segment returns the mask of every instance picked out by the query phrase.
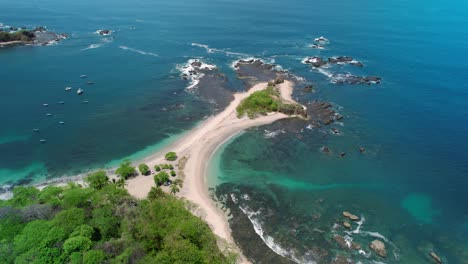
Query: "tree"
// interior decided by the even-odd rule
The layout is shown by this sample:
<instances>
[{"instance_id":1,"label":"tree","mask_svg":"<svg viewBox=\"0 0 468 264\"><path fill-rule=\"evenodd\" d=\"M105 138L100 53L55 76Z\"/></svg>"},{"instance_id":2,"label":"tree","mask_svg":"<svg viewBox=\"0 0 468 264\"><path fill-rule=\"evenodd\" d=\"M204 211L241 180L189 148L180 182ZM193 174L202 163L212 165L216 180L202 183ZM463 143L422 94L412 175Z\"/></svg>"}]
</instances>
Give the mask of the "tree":
<instances>
[{"instance_id":1,"label":"tree","mask_svg":"<svg viewBox=\"0 0 468 264\"><path fill-rule=\"evenodd\" d=\"M116 182L114 178L113 180L114 184L119 188L125 188L125 187L127 184L125 180L126 179L120 178L120 180L119 178Z\"/></svg>"},{"instance_id":2,"label":"tree","mask_svg":"<svg viewBox=\"0 0 468 264\"><path fill-rule=\"evenodd\" d=\"M159 186L163 184L169 180L169 176L166 171L162 171L160 172L154 176L154 180L157 186Z\"/></svg>"},{"instance_id":3,"label":"tree","mask_svg":"<svg viewBox=\"0 0 468 264\"><path fill-rule=\"evenodd\" d=\"M175 180L171 183L170 188L171 194L175 195L175 194L181 190L179 189L183 187L183 180L181 179L177 179Z\"/></svg>"},{"instance_id":4,"label":"tree","mask_svg":"<svg viewBox=\"0 0 468 264\"><path fill-rule=\"evenodd\" d=\"M148 165L144 164L140 164L138 167L139 170L142 175L148 175L150 172Z\"/></svg>"},{"instance_id":5,"label":"tree","mask_svg":"<svg viewBox=\"0 0 468 264\"><path fill-rule=\"evenodd\" d=\"M162 168L158 165L154 165L156 166L154 167L157 172L158 170L158 173L161 169Z\"/></svg>"},{"instance_id":6,"label":"tree","mask_svg":"<svg viewBox=\"0 0 468 264\"><path fill-rule=\"evenodd\" d=\"M86 252L85 252L83 256L83 264L99 264L104 262L105 258L105 254L103 251L99 250L90 250Z\"/></svg>"},{"instance_id":7,"label":"tree","mask_svg":"<svg viewBox=\"0 0 468 264\"><path fill-rule=\"evenodd\" d=\"M173 170L171 170L170 173L172 177L175 177L176 176L176 172Z\"/></svg>"},{"instance_id":8,"label":"tree","mask_svg":"<svg viewBox=\"0 0 468 264\"><path fill-rule=\"evenodd\" d=\"M92 188L98 190L102 189L105 186L109 183L109 179L107 175L106 176L106 172L101 170L90 174L86 177L85 182Z\"/></svg>"},{"instance_id":9,"label":"tree","mask_svg":"<svg viewBox=\"0 0 468 264\"><path fill-rule=\"evenodd\" d=\"M75 236L77 237L72 237L68 239L64 242L63 247L64 251L68 254L70 254L73 252L79 252L86 251L90 249L93 243L90 239L82 236Z\"/></svg>"},{"instance_id":10,"label":"tree","mask_svg":"<svg viewBox=\"0 0 468 264\"><path fill-rule=\"evenodd\" d=\"M116 175L117 173L121 178L126 180L127 179L132 176L135 175L136 171L134 167L132 165L131 167L131 162L127 160L127 161L122 162L120 166L116 171Z\"/></svg>"},{"instance_id":11,"label":"tree","mask_svg":"<svg viewBox=\"0 0 468 264\"><path fill-rule=\"evenodd\" d=\"M177 158L177 156L175 152L169 152L165 154L165 159L169 161L175 161Z\"/></svg>"},{"instance_id":12,"label":"tree","mask_svg":"<svg viewBox=\"0 0 468 264\"><path fill-rule=\"evenodd\" d=\"M166 194L164 192L159 186L155 187L152 187L150 191L147 196L148 200L154 200L160 198L165 197Z\"/></svg>"}]
</instances>

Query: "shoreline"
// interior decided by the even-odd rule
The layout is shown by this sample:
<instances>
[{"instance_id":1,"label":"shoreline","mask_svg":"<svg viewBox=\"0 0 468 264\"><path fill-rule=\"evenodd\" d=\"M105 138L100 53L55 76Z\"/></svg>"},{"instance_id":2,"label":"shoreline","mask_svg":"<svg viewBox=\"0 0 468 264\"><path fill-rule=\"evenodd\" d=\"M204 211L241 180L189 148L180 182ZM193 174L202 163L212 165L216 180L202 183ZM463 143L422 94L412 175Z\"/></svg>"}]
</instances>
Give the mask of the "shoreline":
<instances>
[{"instance_id":1,"label":"shoreline","mask_svg":"<svg viewBox=\"0 0 468 264\"><path fill-rule=\"evenodd\" d=\"M148 166L152 167L157 164L165 163L164 154L168 151L172 151L176 152L179 158L186 157L187 161L184 168L184 185L180 192L177 196L187 200L197 207L191 212L202 218L210 227L214 234L231 245L235 245L226 215L209 196L207 181L210 161L217 149L234 136L248 128L269 124L281 119L289 118L290 116L277 112L251 119L245 117L238 119L236 109L240 102L246 98L254 92L262 90L266 88L268 84L266 81L253 86L246 92L238 93L234 94L234 100L221 112L203 121L176 141L149 157L142 160L146 162ZM145 198L151 187L155 186L153 177L140 175L127 181L127 190L133 196L140 199ZM289 81L277 85L282 95L287 94L287 99L290 99L293 83ZM248 261L241 255L242 262Z\"/></svg>"},{"instance_id":2,"label":"shoreline","mask_svg":"<svg viewBox=\"0 0 468 264\"><path fill-rule=\"evenodd\" d=\"M269 124L282 119L296 117L276 112L250 119L245 116L238 119L236 108L243 100L255 92L263 90L269 85L266 81L252 86L245 92L234 93L234 98L223 111L200 122L190 130L181 134L176 140L163 147L158 151L131 163L136 164L145 163L151 168L158 164L168 163L164 157L167 152L172 151L176 152L179 160L185 157L187 160L183 169L183 175L184 184L177 196L188 201L194 206L189 209L195 215L199 217L208 224L213 233L219 238L223 247L234 249L239 255L240 263L250 263L243 255L232 237L226 213L217 206L214 200L210 197L208 189L208 179L209 165L213 156L220 147L232 138L249 128ZM129 194L138 199L144 199L155 184L152 176L139 175L127 180L126 188ZM73 176L63 177L32 185L37 188L41 189L51 185L61 186L71 182L84 184L84 177L88 174L81 174ZM277 86L284 101L297 103L291 98L294 83L286 80ZM114 169L105 169L111 179L116 177ZM10 198L6 196L0 199ZM177 171L181 174L176 165Z\"/></svg>"}]
</instances>

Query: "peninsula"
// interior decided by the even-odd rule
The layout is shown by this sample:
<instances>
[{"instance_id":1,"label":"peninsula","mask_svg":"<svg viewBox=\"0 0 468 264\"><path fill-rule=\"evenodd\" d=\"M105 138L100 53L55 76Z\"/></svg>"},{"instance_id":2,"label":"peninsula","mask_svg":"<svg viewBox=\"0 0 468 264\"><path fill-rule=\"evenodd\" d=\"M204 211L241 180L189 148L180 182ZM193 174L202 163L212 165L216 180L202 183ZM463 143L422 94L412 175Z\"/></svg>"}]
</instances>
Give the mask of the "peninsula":
<instances>
[{"instance_id":1,"label":"peninsula","mask_svg":"<svg viewBox=\"0 0 468 264\"><path fill-rule=\"evenodd\" d=\"M184 186L179 195L198 206L197 214L205 220L216 235L229 242L233 242L227 220L223 212L217 208L213 201L209 196L206 184L207 168L211 157L218 147L233 136L246 129L271 123L278 120L298 116L295 112L281 113L281 105L287 106L291 105L295 107L299 106L291 97L293 86L291 81L279 79L269 83L265 82L256 84L246 92L234 94L234 98L224 110L216 115L209 118L167 148L145 160L151 167L164 161L164 155L168 150L177 152L179 156L187 158L183 173L185 175ZM270 112L261 111L260 115L238 116L238 106L257 93L269 90L277 89L273 98L281 104ZM127 181L127 190L133 196L139 198L145 198L154 185L153 177L138 176ZM304 109L301 105L299 109Z\"/></svg>"}]
</instances>

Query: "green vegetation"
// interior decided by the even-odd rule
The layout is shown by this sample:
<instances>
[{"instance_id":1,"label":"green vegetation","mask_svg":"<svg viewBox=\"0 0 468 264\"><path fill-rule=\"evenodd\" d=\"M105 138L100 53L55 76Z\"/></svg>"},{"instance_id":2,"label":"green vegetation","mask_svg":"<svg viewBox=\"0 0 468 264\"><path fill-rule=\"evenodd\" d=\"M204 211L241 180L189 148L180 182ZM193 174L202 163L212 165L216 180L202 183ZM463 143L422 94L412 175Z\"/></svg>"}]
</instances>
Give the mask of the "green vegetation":
<instances>
[{"instance_id":1,"label":"green vegetation","mask_svg":"<svg viewBox=\"0 0 468 264\"><path fill-rule=\"evenodd\" d=\"M96 172L88 175L88 176L85 180L89 187L99 190L109 183L109 179L105 171L98 171Z\"/></svg>"},{"instance_id":2,"label":"green vegetation","mask_svg":"<svg viewBox=\"0 0 468 264\"><path fill-rule=\"evenodd\" d=\"M279 98L279 95L274 86L268 86L265 90L257 91L253 93L248 97L241 102L237 108L237 114L239 118L247 114L248 118L254 118L260 114L265 115L270 112L274 112L278 110L278 106L282 103Z\"/></svg>"},{"instance_id":3,"label":"green vegetation","mask_svg":"<svg viewBox=\"0 0 468 264\"><path fill-rule=\"evenodd\" d=\"M167 172L163 171L160 172L154 176L154 181L157 186L160 186L169 181L169 174Z\"/></svg>"},{"instance_id":4,"label":"green vegetation","mask_svg":"<svg viewBox=\"0 0 468 264\"><path fill-rule=\"evenodd\" d=\"M101 171L90 175L86 180L92 187L84 188L74 184L63 187L50 186L40 191L31 187L18 187L14 189L12 199L0 202L0 263L32 263L75 263L79 264L120 263L234 263L234 256L224 256L217 246L215 237L206 223L191 214L186 208L187 204L171 195L167 195L159 188L152 188L146 200L138 200L131 197L127 191L108 181L102 181L106 176ZM171 188L171 193L176 193L183 183L176 180Z\"/></svg>"},{"instance_id":5,"label":"green vegetation","mask_svg":"<svg viewBox=\"0 0 468 264\"><path fill-rule=\"evenodd\" d=\"M170 186L170 190L171 194L175 195L175 194L181 190L179 189L183 187L183 180L181 179L177 179L173 181Z\"/></svg>"},{"instance_id":6,"label":"green vegetation","mask_svg":"<svg viewBox=\"0 0 468 264\"><path fill-rule=\"evenodd\" d=\"M165 159L169 161L175 161L177 158L177 156L175 152L169 152L165 154Z\"/></svg>"},{"instance_id":7,"label":"green vegetation","mask_svg":"<svg viewBox=\"0 0 468 264\"><path fill-rule=\"evenodd\" d=\"M19 41L28 42L32 41L35 37L34 33L31 32L26 30L23 30L12 33L8 32L0 32L0 43L2 42Z\"/></svg>"},{"instance_id":8,"label":"green vegetation","mask_svg":"<svg viewBox=\"0 0 468 264\"><path fill-rule=\"evenodd\" d=\"M171 170L170 173L172 177L175 177L176 176L176 172L173 170Z\"/></svg>"},{"instance_id":9,"label":"green vegetation","mask_svg":"<svg viewBox=\"0 0 468 264\"><path fill-rule=\"evenodd\" d=\"M126 180L132 176L136 175L136 171L135 167L131 166L131 162L127 160L127 161L122 162L120 166L116 171L116 174L120 176L122 179Z\"/></svg>"},{"instance_id":10,"label":"green vegetation","mask_svg":"<svg viewBox=\"0 0 468 264\"><path fill-rule=\"evenodd\" d=\"M283 113L287 115L296 115L301 117L307 119L308 117L307 113L301 105L297 104L290 104L285 102L281 100L280 95L275 86L274 82L270 82L268 86L265 90L257 91L251 94L250 96L243 100L237 108L237 114L239 118L243 117L245 115L252 119L260 115L265 115L270 112L279 112Z\"/></svg>"},{"instance_id":11,"label":"green vegetation","mask_svg":"<svg viewBox=\"0 0 468 264\"><path fill-rule=\"evenodd\" d=\"M156 172L157 170L158 172L161 171L161 167L158 165L157 165L154 167Z\"/></svg>"},{"instance_id":12,"label":"green vegetation","mask_svg":"<svg viewBox=\"0 0 468 264\"><path fill-rule=\"evenodd\" d=\"M148 166L149 165L144 164L140 164L138 167L139 170L142 175L148 175L150 174L150 170Z\"/></svg>"}]
</instances>

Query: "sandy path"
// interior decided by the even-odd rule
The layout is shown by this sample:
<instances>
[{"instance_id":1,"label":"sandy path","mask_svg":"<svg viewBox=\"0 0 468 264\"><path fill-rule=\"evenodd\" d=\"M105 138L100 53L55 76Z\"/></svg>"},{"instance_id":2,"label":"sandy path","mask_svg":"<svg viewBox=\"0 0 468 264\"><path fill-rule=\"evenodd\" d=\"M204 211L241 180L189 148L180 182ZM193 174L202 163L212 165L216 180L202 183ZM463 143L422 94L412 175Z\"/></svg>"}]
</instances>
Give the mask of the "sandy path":
<instances>
[{"instance_id":1,"label":"sandy path","mask_svg":"<svg viewBox=\"0 0 468 264\"><path fill-rule=\"evenodd\" d=\"M198 205L199 214L209 225L215 234L229 242L233 242L230 230L225 214L216 206L214 202L209 196L206 184L207 174L207 167L212 156L218 147L224 142L241 131L251 127L268 124L280 119L287 118L287 115L280 113L274 113L252 119L245 118L238 119L236 109L240 102L254 92L265 89L268 83L261 83L252 87L248 92L235 94L234 99L225 110L216 115L211 117L204 121L195 128L175 142L163 150L144 160L150 167L162 163L168 163L164 159L164 154L168 151L175 151L179 157L187 156L188 158L184 171L185 172L184 185L179 195ZM152 176L139 176L128 181L127 188L130 194L138 198L145 198L150 189L154 184ZM282 96L285 100L292 101L291 95L293 86L292 82L286 81L278 86Z\"/></svg>"}]
</instances>

